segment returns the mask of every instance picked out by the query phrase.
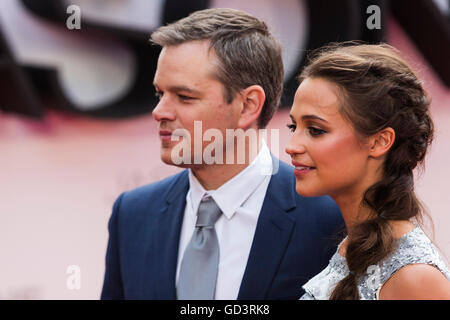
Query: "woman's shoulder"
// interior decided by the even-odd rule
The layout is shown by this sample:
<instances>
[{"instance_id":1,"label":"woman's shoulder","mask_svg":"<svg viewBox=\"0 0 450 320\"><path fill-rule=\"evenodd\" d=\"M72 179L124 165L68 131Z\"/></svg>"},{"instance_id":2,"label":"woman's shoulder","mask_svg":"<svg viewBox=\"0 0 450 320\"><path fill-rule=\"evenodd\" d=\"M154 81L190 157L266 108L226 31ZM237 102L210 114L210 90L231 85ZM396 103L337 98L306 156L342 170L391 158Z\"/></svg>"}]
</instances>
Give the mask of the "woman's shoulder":
<instances>
[{"instance_id":1,"label":"woman's shoulder","mask_svg":"<svg viewBox=\"0 0 450 320\"><path fill-rule=\"evenodd\" d=\"M438 264L438 267L446 267L436 247L424 232L419 226L415 226L413 229L407 232L397 239L396 248L394 252L381 264L386 268L390 266L396 271L394 268L416 263L432 264ZM445 272L449 270L441 270Z\"/></svg>"},{"instance_id":2,"label":"woman's shoulder","mask_svg":"<svg viewBox=\"0 0 450 320\"><path fill-rule=\"evenodd\" d=\"M421 264L412 264L402 267L391 276L382 287L379 294L379 299L388 300L393 299L398 300L421 299L419 300L430 299L437 300L450 299L450 283L443 273L433 265L420 263Z\"/></svg>"},{"instance_id":3,"label":"woman's shoulder","mask_svg":"<svg viewBox=\"0 0 450 320\"><path fill-rule=\"evenodd\" d=\"M435 294L440 296L449 290L450 272L442 258L434 245L419 226L416 227L402 236L397 240L397 247L393 254L386 259L381 264L381 271L382 277L381 282L383 285L380 291L380 296L382 299L394 296L398 299L408 299L408 295L412 300L414 295ZM421 296L425 299L427 297Z\"/></svg>"}]
</instances>

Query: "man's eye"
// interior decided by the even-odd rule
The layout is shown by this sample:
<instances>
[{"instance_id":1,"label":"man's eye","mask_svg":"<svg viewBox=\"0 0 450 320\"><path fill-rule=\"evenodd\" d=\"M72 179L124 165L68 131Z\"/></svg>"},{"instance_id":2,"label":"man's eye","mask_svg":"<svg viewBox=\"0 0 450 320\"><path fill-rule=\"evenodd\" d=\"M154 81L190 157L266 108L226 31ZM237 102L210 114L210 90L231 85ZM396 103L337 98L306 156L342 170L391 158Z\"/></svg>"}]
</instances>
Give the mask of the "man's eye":
<instances>
[{"instance_id":1,"label":"man's eye","mask_svg":"<svg viewBox=\"0 0 450 320\"><path fill-rule=\"evenodd\" d=\"M178 95L179 99L183 101L189 101L194 99L195 98L183 95Z\"/></svg>"},{"instance_id":2,"label":"man's eye","mask_svg":"<svg viewBox=\"0 0 450 320\"><path fill-rule=\"evenodd\" d=\"M294 124L287 124L287 126L291 132L294 132L296 129L296 125Z\"/></svg>"},{"instance_id":3,"label":"man's eye","mask_svg":"<svg viewBox=\"0 0 450 320\"><path fill-rule=\"evenodd\" d=\"M156 97L160 100L162 98L163 94L162 92L157 92L159 91L155 92L155 97Z\"/></svg>"},{"instance_id":4,"label":"man's eye","mask_svg":"<svg viewBox=\"0 0 450 320\"><path fill-rule=\"evenodd\" d=\"M309 127L308 129L310 134L312 135L310 136L317 136L327 133L325 130L320 129L313 127Z\"/></svg>"}]
</instances>

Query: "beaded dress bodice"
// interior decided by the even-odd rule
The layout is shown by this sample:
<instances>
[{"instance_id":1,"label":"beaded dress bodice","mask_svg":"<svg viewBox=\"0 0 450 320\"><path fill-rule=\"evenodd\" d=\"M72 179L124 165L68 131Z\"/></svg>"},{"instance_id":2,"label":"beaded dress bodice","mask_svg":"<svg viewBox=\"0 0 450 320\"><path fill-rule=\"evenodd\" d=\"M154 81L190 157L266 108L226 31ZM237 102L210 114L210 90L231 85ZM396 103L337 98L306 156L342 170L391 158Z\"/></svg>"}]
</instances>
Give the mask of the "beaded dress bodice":
<instances>
[{"instance_id":1,"label":"beaded dress bodice","mask_svg":"<svg viewBox=\"0 0 450 320\"><path fill-rule=\"evenodd\" d=\"M365 300L373 300L379 298L379 292L383 284L399 269L407 265L420 263L432 265L439 269L450 281L450 272L434 245L419 226L407 233L397 240L397 247L393 253L385 259L376 265L369 266L366 273L360 277L358 284L358 288L360 299ZM349 271L345 258L339 254L339 245L338 249L331 259L328 266L321 272L307 282L303 287L306 293L299 299L303 300L309 300L313 299L328 300L337 283L348 275Z\"/></svg>"}]
</instances>

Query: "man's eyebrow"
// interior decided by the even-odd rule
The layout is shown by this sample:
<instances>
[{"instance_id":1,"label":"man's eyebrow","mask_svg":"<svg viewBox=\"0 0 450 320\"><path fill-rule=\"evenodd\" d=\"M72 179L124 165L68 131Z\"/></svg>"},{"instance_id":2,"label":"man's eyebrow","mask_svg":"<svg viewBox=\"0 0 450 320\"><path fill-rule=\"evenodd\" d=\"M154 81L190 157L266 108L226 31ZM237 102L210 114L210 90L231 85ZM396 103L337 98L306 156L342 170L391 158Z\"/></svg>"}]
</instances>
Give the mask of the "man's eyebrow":
<instances>
[{"instance_id":1,"label":"man's eyebrow","mask_svg":"<svg viewBox=\"0 0 450 320\"><path fill-rule=\"evenodd\" d=\"M314 115L303 115L301 118L301 120L318 120L328 123L328 121L318 116ZM291 115L293 114L289 114L290 118L291 118L292 122L295 122L295 120L293 116Z\"/></svg>"},{"instance_id":2,"label":"man's eyebrow","mask_svg":"<svg viewBox=\"0 0 450 320\"><path fill-rule=\"evenodd\" d=\"M181 91L189 93L196 95L199 95L201 92L192 88L191 88L184 86L173 86L168 88L170 89L168 90L172 91L177 92Z\"/></svg>"},{"instance_id":3,"label":"man's eyebrow","mask_svg":"<svg viewBox=\"0 0 450 320\"><path fill-rule=\"evenodd\" d=\"M200 95L201 93L200 91L184 86L180 85L178 86L172 86L168 87L168 91L175 92L184 92L189 93L195 95ZM154 86L156 90L160 90L157 84L155 83L153 83Z\"/></svg>"}]
</instances>

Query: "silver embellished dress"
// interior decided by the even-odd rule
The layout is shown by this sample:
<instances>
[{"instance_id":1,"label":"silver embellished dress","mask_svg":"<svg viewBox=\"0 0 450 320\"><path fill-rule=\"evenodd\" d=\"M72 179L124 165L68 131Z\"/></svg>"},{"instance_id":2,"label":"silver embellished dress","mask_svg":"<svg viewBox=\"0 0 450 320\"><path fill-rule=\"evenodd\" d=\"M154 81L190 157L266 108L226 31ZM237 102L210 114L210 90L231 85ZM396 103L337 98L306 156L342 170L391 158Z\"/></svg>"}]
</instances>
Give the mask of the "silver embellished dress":
<instances>
[{"instance_id":1,"label":"silver embellished dress","mask_svg":"<svg viewBox=\"0 0 450 320\"><path fill-rule=\"evenodd\" d=\"M433 265L437 268L450 280L450 272L434 245L425 234L419 226L407 233L397 240L397 248L391 255L376 265L369 266L366 273L360 277L358 284L358 288L360 299L365 300L374 300L379 299L379 292L383 284L389 279L391 275L404 266L417 263ZM339 248L330 260L329 264L324 270L304 284L303 288L306 292L299 300L311 300L315 299L324 300L328 300L337 283L348 275L349 271L345 258L339 254Z\"/></svg>"}]
</instances>

